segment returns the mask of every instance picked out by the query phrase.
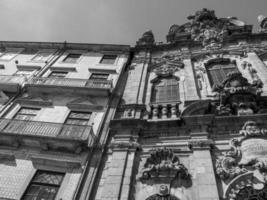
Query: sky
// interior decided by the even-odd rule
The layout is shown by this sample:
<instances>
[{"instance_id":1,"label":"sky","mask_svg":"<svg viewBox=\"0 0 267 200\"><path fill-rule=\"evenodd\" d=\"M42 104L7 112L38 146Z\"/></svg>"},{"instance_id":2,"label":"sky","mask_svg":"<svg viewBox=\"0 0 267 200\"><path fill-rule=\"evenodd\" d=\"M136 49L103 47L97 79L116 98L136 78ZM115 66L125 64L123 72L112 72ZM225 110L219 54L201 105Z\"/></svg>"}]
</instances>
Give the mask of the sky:
<instances>
[{"instance_id":1,"label":"sky","mask_svg":"<svg viewBox=\"0 0 267 200\"><path fill-rule=\"evenodd\" d=\"M267 0L0 0L0 22L1 26L0 33L0 40L5 41L29 41L52 42L72 42L93 43L124 44L135 45L135 43L145 31L152 30L155 36L156 42L166 42L165 38L170 26L174 24L180 25L188 22L187 17L188 16L203 8L206 8L215 10L217 17L235 16L249 24L253 24L255 32L258 29L257 16L261 14L267 16Z\"/></svg>"}]
</instances>

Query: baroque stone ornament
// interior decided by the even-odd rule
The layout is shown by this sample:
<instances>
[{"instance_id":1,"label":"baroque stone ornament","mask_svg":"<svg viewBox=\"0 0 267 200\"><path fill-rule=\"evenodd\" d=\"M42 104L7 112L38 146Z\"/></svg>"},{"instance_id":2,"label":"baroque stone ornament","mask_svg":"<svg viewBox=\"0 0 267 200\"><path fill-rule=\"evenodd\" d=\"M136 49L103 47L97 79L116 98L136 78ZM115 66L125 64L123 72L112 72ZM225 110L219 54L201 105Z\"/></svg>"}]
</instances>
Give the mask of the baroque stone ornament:
<instances>
[{"instance_id":1,"label":"baroque stone ornament","mask_svg":"<svg viewBox=\"0 0 267 200\"><path fill-rule=\"evenodd\" d=\"M146 180L147 179L155 178L160 177L169 177L173 178L184 179L185 180L190 178L191 177L186 167L180 162L179 158L175 155L171 149L163 148L165 149L159 149L153 150L153 151L150 156L146 161L144 165L144 167L142 171L142 179Z\"/></svg>"},{"instance_id":2,"label":"baroque stone ornament","mask_svg":"<svg viewBox=\"0 0 267 200\"><path fill-rule=\"evenodd\" d=\"M266 199L264 198L260 198L261 195L266 195L267 171L267 129L263 129L259 128L256 122L252 121L247 121L239 132L239 137L231 140L230 143L232 150L226 153L216 161L216 172L219 176L227 185L225 192L225 197L232 200L249 199L254 196L251 194L255 194L255 199L257 200ZM248 197L244 198L245 193ZM250 190L252 193L248 193Z\"/></svg>"},{"instance_id":3,"label":"baroque stone ornament","mask_svg":"<svg viewBox=\"0 0 267 200\"><path fill-rule=\"evenodd\" d=\"M240 72L231 72L227 74L227 78L219 85L215 85L213 88L213 92L218 92L220 97L220 105L216 109L216 115L243 115L252 114L258 112L259 108L258 107L258 99L262 92L262 86L263 86L262 82L259 78L255 78L255 79L251 85L247 79L242 76Z\"/></svg>"},{"instance_id":4,"label":"baroque stone ornament","mask_svg":"<svg viewBox=\"0 0 267 200\"><path fill-rule=\"evenodd\" d=\"M165 185L161 185L159 191L159 193L151 196L146 199L147 200L179 200L178 198L174 196L169 194L169 190L167 186Z\"/></svg>"},{"instance_id":5,"label":"baroque stone ornament","mask_svg":"<svg viewBox=\"0 0 267 200\"><path fill-rule=\"evenodd\" d=\"M153 32L150 30L146 32L142 35L142 36L136 43L137 46L148 45L153 45L155 43L154 36Z\"/></svg>"},{"instance_id":6,"label":"baroque stone ornament","mask_svg":"<svg viewBox=\"0 0 267 200\"><path fill-rule=\"evenodd\" d=\"M216 49L221 48L223 42L225 38L233 34L248 33L252 31L252 26L248 26L243 22L234 17L222 18L217 18L214 11L205 8L198 11L193 15L192 15L187 18L191 21L181 26L175 24L170 27L169 32L167 36L167 41L172 43L183 40L190 39L201 42L203 46L207 49Z\"/></svg>"},{"instance_id":7,"label":"baroque stone ornament","mask_svg":"<svg viewBox=\"0 0 267 200\"><path fill-rule=\"evenodd\" d=\"M183 68L184 68L184 64L182 61L181 56L176 53L166 53L162 55L163 56L153 58L151 63L151 67L154 72L159 76L167 76L172 75L177 71Z\"/></svg>"},{"instance_id":8,"label":"baroque stone ornament","mask_svg":"<svg viewBox=\"0 0 267 200\"><path fill-rule=\"evenodd\" d=\"M267 17L263 15L259 15L258 17L258 21L260 26L260 32L267 32Z\"/></svg>"}]
</instances>

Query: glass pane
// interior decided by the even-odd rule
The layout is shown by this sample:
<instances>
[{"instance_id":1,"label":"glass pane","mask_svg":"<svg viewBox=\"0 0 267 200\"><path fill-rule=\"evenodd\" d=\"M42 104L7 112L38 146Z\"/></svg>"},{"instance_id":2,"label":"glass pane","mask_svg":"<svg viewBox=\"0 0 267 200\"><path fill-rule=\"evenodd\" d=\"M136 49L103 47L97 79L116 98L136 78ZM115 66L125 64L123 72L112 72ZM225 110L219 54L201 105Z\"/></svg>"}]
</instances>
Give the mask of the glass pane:
<instances>
[{"instance_id":1,"label":"glass pane","mask_svg":"<svg viewBox=\"0 0 267 200\"><path fill-rule=\"evenodd\" d=\"M69 118L73 118L84 119L89 119L91 115L91 113L76 112L74 112L72 111L69 116Z\"/></svg>"},{"instance_id":2,"label":"glass pane","mask_svg":"<svg viewBox=\"0 0 267 200\"><path fill-rule=\"evenodd\" d=\"M90 79L95 80L100 80L98 79L103 80L107 80L109 75L107 74L101 74L93 73L90 78Z\"/></svg>"},{"instance_id":3,"label":"glass pane","mask_svg":"<svg viewBox=\"0 0 267 200\"><path fill-rule=\"evenodd\" d=\"M32 184L27 191L25 195L22 199L25 200L54 200L56 196L58 189L58 187L51 186L47 186L43 185Z\"/></svg>"},{"instance_id":4,"label":"glass pane","mask_svg":"<svg viewBox=\"0 0 267 200\"><path fill-rule=\"evenodd\" d=\"M14 119L21 120L25 120L29 121L33 120L35 116L33 115L25 115L17 114L14 118Z\"/></svg>"},{"instance_id":5,"label":"glass pane","mask_svg":"<svg viewBox=\"0 0 267 200\"><path fill-rule=\"evenodd\" d=\"M60 185L63 179L64 175L65 174L59 173L54 173L50 172L38 171L35 176L33 180L33 182L38 183L43 183L56 185Z\"/></svg>"}]
</instances>

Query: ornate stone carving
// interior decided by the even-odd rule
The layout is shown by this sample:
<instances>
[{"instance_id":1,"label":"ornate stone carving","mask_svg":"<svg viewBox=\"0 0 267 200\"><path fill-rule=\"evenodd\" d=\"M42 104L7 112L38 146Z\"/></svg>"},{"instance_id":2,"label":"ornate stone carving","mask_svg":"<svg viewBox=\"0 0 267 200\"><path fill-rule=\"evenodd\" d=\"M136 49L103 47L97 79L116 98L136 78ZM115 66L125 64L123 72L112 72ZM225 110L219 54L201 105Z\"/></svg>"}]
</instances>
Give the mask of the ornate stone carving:
<instances>
[{"instance_id":1,"label":"ornate stone carving","mask_svg":"<svg viewBox=\"0 0 267 200\"><path fill-rule=\"evenodd\" d=\"M157 57L152 59L151 66L152 70L159 76L166 76L173 75L175 72L184 67L184 63L183 63L181 58L180 55L179 55L175 53L166 53L159 57Z\"/></svg>"},{"instance_id":2,"label":"ornate stone carving","mask_svg":"<svg viewBox=\"0 0 267 200\"><path fill-rule=\"evenodd\" d=\"M191 149L198 149L205 148L209 148L214 144L213 140L209 139L202 140L198 140L194 139L195 140L190 140L188 143L188 147Z\"/></svg>"},{"instance_id":3,"label":"ornate stone carving","mask_svg":"<svg viewBox=\"0 0 267 200\"><path fill-rule=\"evenodd\" d=\"M150 30L146 32L142 35L142 36L136 43L137 46L148 45L153 45L155 41L154 38L153 32Z\"/></svg>"},{"instance_id":4,"label":"ornate stone carving","mask_svg":"<svg viewBox=\"0 0 267 200\"><path fill-rule=\"evenodd\" d=\"M265 138L267 135L267 129L260 129L254 121L247 121L242 128L239 133L239 137L235 138L230 141L230 145L232 148L232 150L228 152L223 156L217 160L216 165L216 171L220 178L226 182L226 183L232 180L237 176L244 173L249 172L254 172L258 170L261 173L267 170L267 141ZM265 176L264 174L260 176Z\"/></svg>"},{"instance_id":5,"label":"ornate stone carving","mask_svg":"<svg viewBox=\"0 0 267 200\"><path fill-rule=\"evenodd\" d=\"M177 41L187 39L192 39L201 42L203 46L207 49L217 49L221 47L223 42L225 38L233 34L238 33L246 33L252 31L252 26L248 26L243 22L234 17L222 18L217 18L214 11L205 8L198 11L193 15L189 16L188 19L192 21L180 26L176 25L172 25L169 30L167 37L167 41L173 43Z\"/></svg>"},{"instance_id":6,"label":"ornate stone carving","mask_svg":"<svg viewBox=\"0 0 267 200\"><path fill-rule=\"evenodd\" d=\"M258 17L258 21L260 26L260 30L258 31L263 32L267 32L267 17L263 15L259 15Z\"/></svg>"},{"instance_id":7,"label":"ornate stone carving","mask_svg":"<svg viewBox=\"0 0 267 200\"><path fill-rule=\"evenodd\" d=\"M146 199L147 200L179 200L178 198L174 196L169 194L169 191L168 186L164 185L161 185L159 191L159 193L151 196Z\"/></svg>"},{"instance_id":8,"label":"ornate stone carving","mask_svg":"<svg viewBox=\"0 0 267 200\"><path fill-rule=\"evenodd\" d=\"M111 149L118 148L125 148L136 149L140 149L141 147L141 146L137 141L135 138L132 137L128 140L118 140L117 138L117 140L113 138L112 139L109 146Z\"/></svg>"},{"instance_id":9,"label":"ornate stone carving","mask_svg":"<svg viewBox=\"0 0 267 200\"><path fill-rule=\"evenodd\" d=\"M174 154L171 149L163 148L165 149L157 149L152 152L149 158L147 158L145 165L144 163L144 168L142 171L142 179L148 179L158 177L164 177L169 176L172 178L184 179L185 180L190 178L190 174L188 172L187 168L181 163L180 162L179 158L175 155Z\"/></svg>"},{"instance_id":10,"label":"ornate stone carving","mask_svg":"<svg viewBox=\"0 0 267 200\"><path fill-rule=\"evenodd\" d=\"M248 83L246 78L242 77L241 73L237 72L232 72L228 74L226 79L219 85L215 85L212 90L219 93L220 99L220 105L215 109L217 110L216 115L230 115L232 114L243 115L256 113L258 110L258 98L262 92L262 83L260 79L255 79L252 84Z\"/></svg>"}]
</instances>

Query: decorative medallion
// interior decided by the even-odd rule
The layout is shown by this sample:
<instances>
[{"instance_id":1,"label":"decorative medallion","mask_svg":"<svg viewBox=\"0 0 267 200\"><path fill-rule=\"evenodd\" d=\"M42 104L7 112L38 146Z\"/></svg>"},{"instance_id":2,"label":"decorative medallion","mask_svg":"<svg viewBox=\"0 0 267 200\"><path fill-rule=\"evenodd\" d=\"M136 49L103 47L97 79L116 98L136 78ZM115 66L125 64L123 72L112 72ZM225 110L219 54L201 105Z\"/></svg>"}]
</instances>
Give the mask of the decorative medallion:
<instances>
[{"instance_id":1,"label":"decorative medallion","mask_svg":"<svg viewBox=\"0 0 267 200\"><path fill-rule=\"evenodd\" d=\"M161 185L160 188L159 193L151 196L146 199L147 200L179 200L178 198L174 196L169 194L169 191L167 186L165 185Z\"/></svg>"},{"instance_id":2,"label":"decorative medallion","mask_svg":"<svg viewBox=\"0 0 267 200\"><path fill-rule=\"evenodd\" d=\"M258 21L260 26L260 32L267 32L267 17L263 15L259 15L258 17Z\"/></svg>"},{"instance_id":3,"label":"decorative medallion","mask_svg":"<svg viewBox=\"0 0 267 200\"><path fill-rule=\"evenodd\" d=\"M145 32L142 36L136 43L137 46L148 45L153 45L155 41L154 39L154 35L152 31L150 30L146 32Z\"/></svg>"}]
</instances>

